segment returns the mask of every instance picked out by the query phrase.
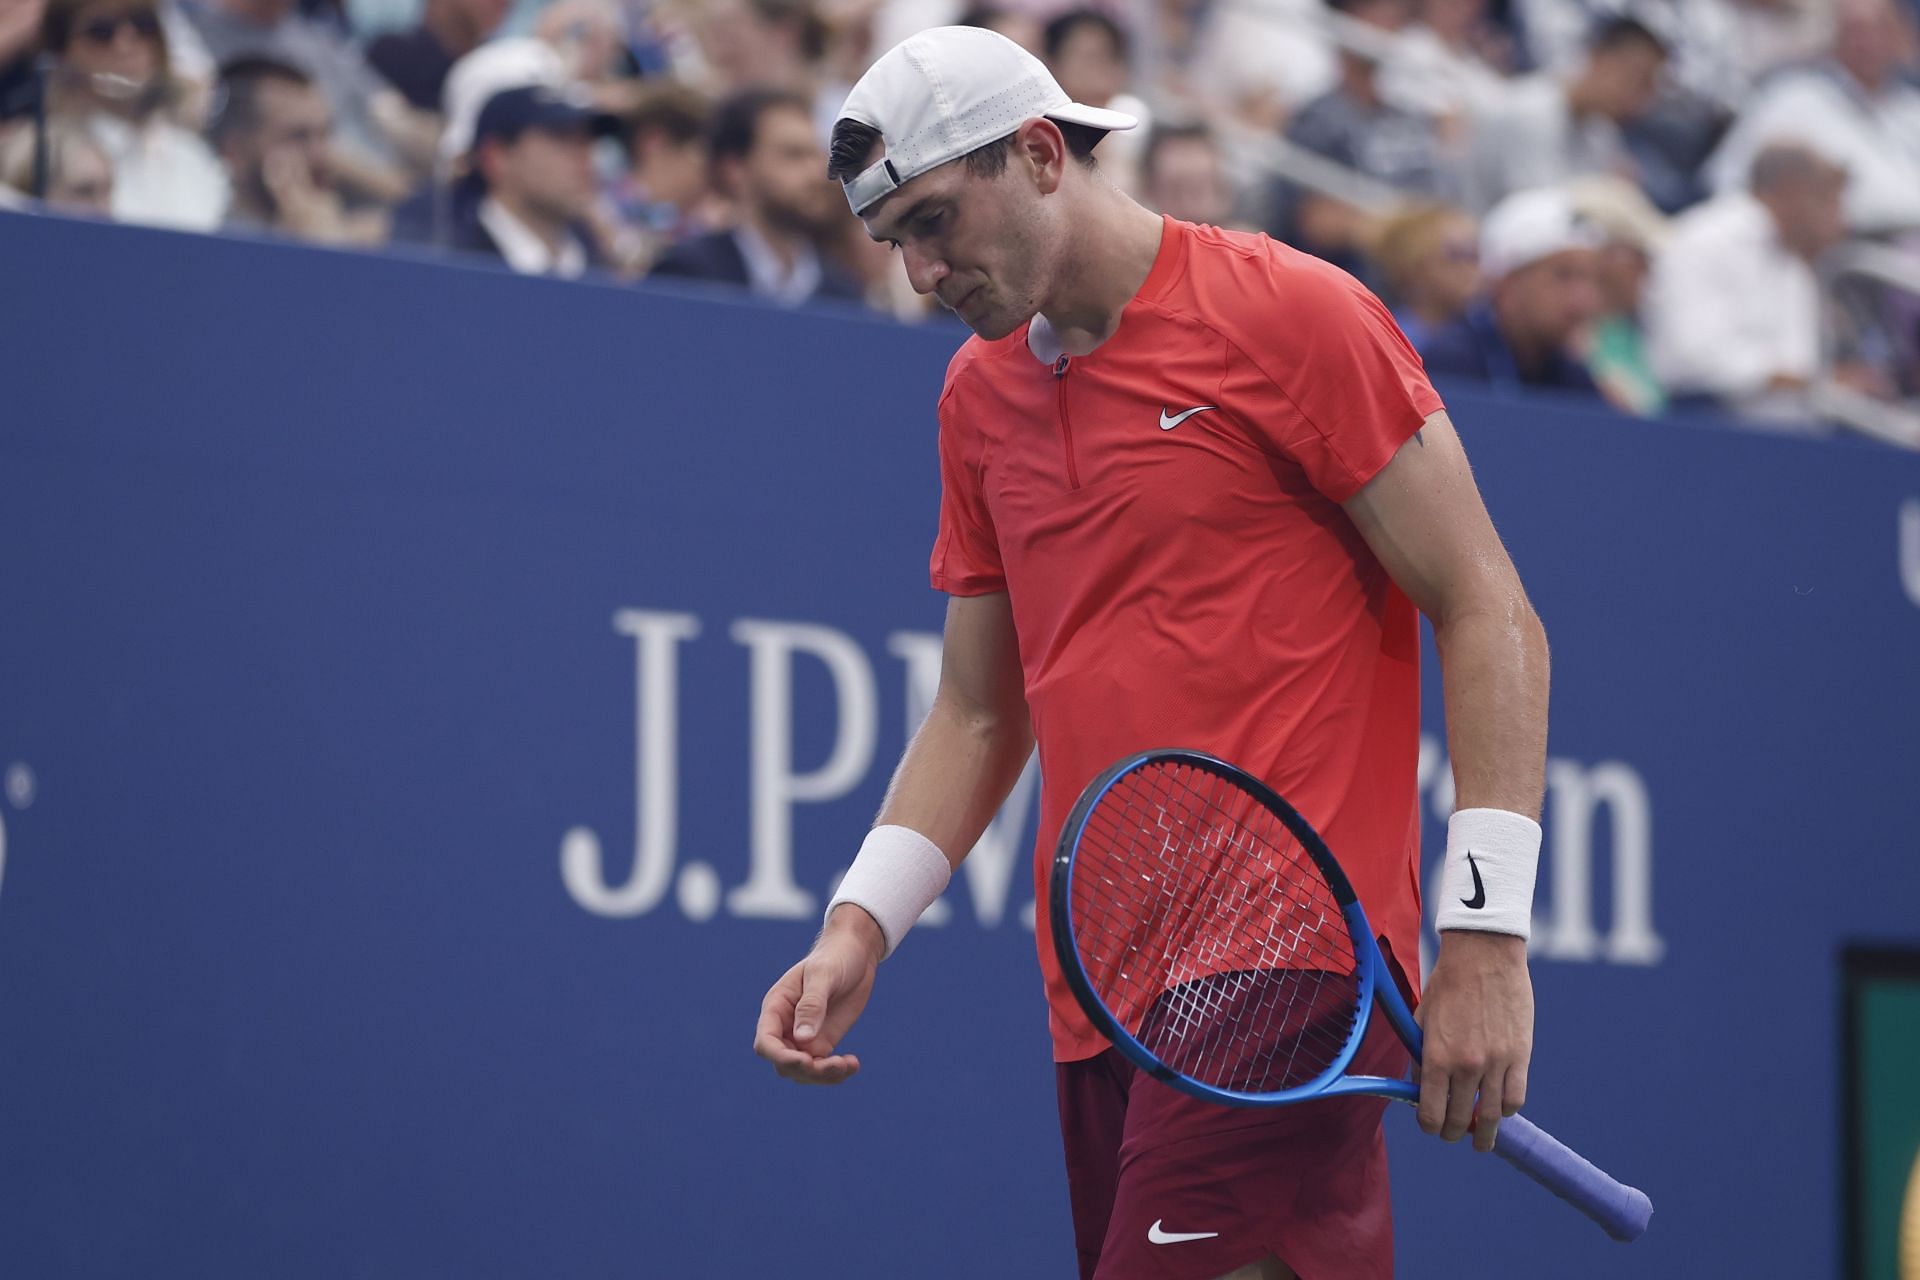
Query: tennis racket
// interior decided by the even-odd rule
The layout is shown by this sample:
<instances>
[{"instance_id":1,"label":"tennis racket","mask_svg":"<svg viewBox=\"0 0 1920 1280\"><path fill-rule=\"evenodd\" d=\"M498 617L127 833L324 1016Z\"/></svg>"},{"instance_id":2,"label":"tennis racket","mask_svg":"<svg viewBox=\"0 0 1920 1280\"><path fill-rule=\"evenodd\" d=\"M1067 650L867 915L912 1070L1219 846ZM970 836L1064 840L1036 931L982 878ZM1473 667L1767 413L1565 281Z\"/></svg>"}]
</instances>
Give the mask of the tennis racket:
<instances>
[{"instance_id":1,"label":"tennis racket","mask_svg":"<svg viewBox=\"0 0 1920 1280\"><path fill-rule=\"evenodd\" d=\"M1323 841L1297 811L1258 778L1195 750L1159 750L1130 755L1089 783L1065 822L1052 868L1048 904L1054 946L1067 981L1094 1026L1144 1072L1192 1096L1228 1105L1262 1107L1355 1093L1416 1102L1419 1088L1409 1080L1346 1073L1366 1030L1375 1000L1418 1063L1423 1036L1394 982L1354 891ZM1518 1115L1502 1119L1493 1151L1592 1218L1617 1240L1631 1241L1644 1232L1653 1209L1647 1195L1617 1181Z\"/></svg>"}]
</instances>

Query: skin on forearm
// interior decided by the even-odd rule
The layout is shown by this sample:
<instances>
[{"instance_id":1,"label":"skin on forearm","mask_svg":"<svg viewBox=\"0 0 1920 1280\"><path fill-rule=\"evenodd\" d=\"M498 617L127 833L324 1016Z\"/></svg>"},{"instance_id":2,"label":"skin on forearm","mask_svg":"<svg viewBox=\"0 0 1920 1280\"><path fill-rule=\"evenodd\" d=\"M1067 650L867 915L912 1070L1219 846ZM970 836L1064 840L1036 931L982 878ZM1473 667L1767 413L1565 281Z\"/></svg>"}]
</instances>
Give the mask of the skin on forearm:
<instances>
[{"instance_id":1,"label":"skin on forearm","mask_svg":"<svg viewBox=\"0 0 1920 1280\"><path fill-rule=\"evenodd\" d=\"M1434 620L1435 638L1441 661L1449 750L1456 787L1456 808L1499 808L1539 820L1543 791L1549 683L1549 654L1544 629L1514 582L1512 593Z\"/></svg>"},{"instance_id":2,"label":"skin on forearm","mask_svg":"<svg viewBox=\"0 0 1920 1280\"><path fill-rule=\"evenodd\" d=\"M949 603L940 682L931 710L902 755L875 824L905 826L932 841L955 868L972 848L1017 780L1034 745L1010 608L1004 592L980 597L957 597ZM833 913L829 927L839 927L843 917L856 916L863 929L879 930L865 913L845 903Z\"/></svg>"}]
</instances>

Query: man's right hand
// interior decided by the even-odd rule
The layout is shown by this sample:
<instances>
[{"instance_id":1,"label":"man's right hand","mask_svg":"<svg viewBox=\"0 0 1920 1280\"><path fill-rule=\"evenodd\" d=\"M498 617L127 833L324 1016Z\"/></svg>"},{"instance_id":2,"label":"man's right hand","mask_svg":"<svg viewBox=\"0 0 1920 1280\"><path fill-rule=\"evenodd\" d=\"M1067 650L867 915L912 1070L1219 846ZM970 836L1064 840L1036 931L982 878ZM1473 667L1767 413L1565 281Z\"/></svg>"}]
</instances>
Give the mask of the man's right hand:
<instances>
[{"instance_id":1,"label":"man's right hand","mask_svg":"<svg viewBox=\"0 0 1920 1280\"><path fill-rule=\"evenodd\" d=\"M834 1049L862 1012L870 995L878 964L885 952L885 939L876 922L858 906L844 902L837 907L811 952L777 981L764 998L754 1041L755 1053L771 1062L782 1077L804 1084L840 1084L860 1070L856 1056L834 1053Z\"/></svg>"}]
</instances>

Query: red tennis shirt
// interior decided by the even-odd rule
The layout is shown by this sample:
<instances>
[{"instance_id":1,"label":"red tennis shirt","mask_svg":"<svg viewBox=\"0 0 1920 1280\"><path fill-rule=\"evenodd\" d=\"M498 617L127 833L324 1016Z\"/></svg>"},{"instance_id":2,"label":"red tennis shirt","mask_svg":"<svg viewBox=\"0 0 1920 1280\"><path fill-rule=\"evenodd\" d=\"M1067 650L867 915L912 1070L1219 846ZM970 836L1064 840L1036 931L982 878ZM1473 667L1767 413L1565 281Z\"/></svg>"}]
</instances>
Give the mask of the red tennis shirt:
<instances>
[{"instance_id":1,"label":"red tennis shirt","mask_svg":"<svg viewBox=\"0 0 1920 1280\"><path fill-rule=\"evenodd\" d=\"M1101 770L1132 750L1178 746L1208 750L1260 776L1289 799L1328 841L1399 963L1416 976L1420 919L1416 790L1419 717L1417 615L1341 509L1442 403L1383 304L1339 269L1264 238L1167 220L1154 266L1112 337L1090 354L1045 364L1030 350L1026 328L994 343L971 338L951 362L939 407L942 507L930 573L935 588L958 596L1009 593L1044 786L1034 872L1039 898L1060 828L1079 791ZM1056 1060L1077 1061L1107 1047L1084 1018L1060 974L1043 905L1036 923Z\"/></svg>"}]
</instances>

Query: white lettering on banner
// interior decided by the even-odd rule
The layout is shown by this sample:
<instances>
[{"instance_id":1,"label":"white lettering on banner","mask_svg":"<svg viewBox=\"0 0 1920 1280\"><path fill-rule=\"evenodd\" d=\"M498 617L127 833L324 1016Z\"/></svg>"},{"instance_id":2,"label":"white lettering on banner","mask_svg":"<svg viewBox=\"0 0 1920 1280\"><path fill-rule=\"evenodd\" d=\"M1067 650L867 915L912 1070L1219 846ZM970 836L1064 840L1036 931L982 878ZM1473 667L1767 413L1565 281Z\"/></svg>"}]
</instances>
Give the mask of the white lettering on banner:
<instances>
[{"instance_id":1,"label":"white lettering on banner","mask_svg":"<svg viewBox=\"0 0 1920 1280\"><path fill-rule=\"evenodd\" d=\"M1544 897L1535 919L1528 951L1537 958L1577 962L1605 961L1623 965L1657 965L1666 947L1653 925L1651 801L1644 779L1628 765L1615 761L1589 765L1552 757L1546 763L1546 794L1543 812L1544 848L1548 863ZM1456 803L1452 771L1436 739L1423 734L1420 745L1419 784L1429 794L1429 812L1443 828ZM1613 889L1609 930L1603 939L1595 925L1592 906L1595 820L1604 807L1611 841L1607 849ZM1435 858L1428 870L1426 901L1432 903L1439 893L1443 859ZM1423 938L1423 967L1432 966L1431 943Z\"/></svg>"},{"instance_id":2,"label":"white lettering on banner","mask_svg":"<svg viewBox=\"0 0 1920 1280\"><path fill-rule=\"evenodd\" d=\"M777 919L805 919L817 910L815 897L794 883L792 863L792 805L833 801L862 783L872 762L877 739L878 709L874 673L862 649L845 633L821 625L744 619L734 622L729 634L751 651L750 774L751 843L748 881L727 894L727 909L736 916ZM792 771L793 656L804 652L824 662L833 680L838 711L835 742L826 762L809 774Z\"/></svg>"},{"instance_id":3,"label":"white lettering on banner","mask_svg":"<svg viewBox=\"0 0 1920 1280\"><path fill-rule=\"evenodd\" d=\"M632 869L624 884L614 888L608 880L600 839L589 827L573 827L562 838L560 859L563 882L573 898L588 911L607 917L634 917L650 911L662 898L674 870L677 840L678 688L677 644L699 635L699 621L691 614L622 609L613 616L614 631L635 639L635 848Z\"/></svg>"},{"instance_id":4,"label":"white lettering on banner","mask_svg":"<svg viewBox=\"0 0 1920 1280\"><path fill-rule=\"evenodd\" d=\"M1920 499L1908 499L1902 505L1899 518L1898 559L1902 581L1907 597L1916 607L1920 607Z\"/></svg>"},{"instance_id":5,"label":"white lettering on banner","mask_svg":"<svg viewBox=\"0 0 1920 1280\"><path fill-rule=\"evenodd\" d=\"M614 615L614 630L635 644L635 843L630 868L616 885L597 834L585 826L568 829L560 844L561 875L568 893L588 912L607 917L639 917L659 907L672 887L680 914L693 922L725 917L809 921L818 913L821 897L795 879L794 806L836 801L870 781L875 763L879 721L875 669L865 650L848 634L825 625L764 619L736 619L727 634L746 650L749 702L747 787L750 821L747 876L738 886L724 890L719 871L705 862L678 863L679 647L703 633L698 617L685 613L623 608ZM1614 760L1591 764L1553 757L1547 761L1544 816L1546 869L1530 949L1538 959L1642 966L1658 964L1666 948L1653 923L1652 808L1646 782L1632 767ZM1013 922L1031 931L1038 905L1027 890L1028 830L1039 789L1037 761L1030 757L1008 798L961 865L974 922L987 929ZM802 655L822 664L831 682L837 712L825 761L808 771L794 762L794 666ZM905 734L910 740L931 710L938 688L943 641L937 633L890 632L885 648L903 664ZM1421 735L1416 782L1429 820L1443 827L1456 802L1451 765L1438 736ZM1604 934L1596 925L1593 903L1597 852L1606 856L1613 899ZM949 893L922 916L925 925L949 924L961 896ZM1440 858L1429 866L1428 900L1437 894ZM1431 965L1431 936L1422 943L1422 964ZM0 826L0 873L4 873L5 831ZM19 808L21 794L10 777L8 791ZM1596 851L1596 834L1603 826L1608 840Z\"/></svg>"},{"instance_id":6,"label":"white lettering on banner","mask_svg":"<svg viewBox=\"0 0 1920 1280\"><path fill-rule=\"evenodd\" d=\"M1025 866L1032 847L1022 840L1038 789L1039 776L1036 756L1030 755L1009 796L960 866L974 904L976 918L982 927L995 927L1003 920L1015 870ZM909 741L931 709L938 685L943 647L941 636L926 633L896 632L888 637L888 650L905 661L907 674L907 734ZM944 898L935 902L921 919L925 923L945 923L949 913ZM1029 928L1033 923L1033 906L1030 901L1023 909L1022 919Z\"/></svg>"}]
</instances>

